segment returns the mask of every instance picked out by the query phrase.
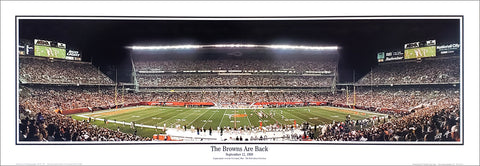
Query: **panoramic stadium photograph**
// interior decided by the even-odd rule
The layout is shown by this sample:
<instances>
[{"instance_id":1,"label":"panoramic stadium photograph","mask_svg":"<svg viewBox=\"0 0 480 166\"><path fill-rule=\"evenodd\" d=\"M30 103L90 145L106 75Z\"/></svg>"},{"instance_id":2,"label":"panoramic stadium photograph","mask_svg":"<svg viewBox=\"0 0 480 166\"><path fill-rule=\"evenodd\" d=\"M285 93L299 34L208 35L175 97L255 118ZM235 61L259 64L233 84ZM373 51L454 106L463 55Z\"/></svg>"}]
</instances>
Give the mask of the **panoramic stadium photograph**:
<instances>
[{"instance_id":1,"label":"panoramic stadium photograph","mask_svg":"<svg viewBox=\"0 0 480 166\"><path fill-rule=\"evenodd\" d=\"M442 17L231 17L37 17L17 16L16 45L16 107L16 144L97 143L251 143L417 144L463 144L463 76L462 17L454 16Z\"/></svg>"}]
</instances>

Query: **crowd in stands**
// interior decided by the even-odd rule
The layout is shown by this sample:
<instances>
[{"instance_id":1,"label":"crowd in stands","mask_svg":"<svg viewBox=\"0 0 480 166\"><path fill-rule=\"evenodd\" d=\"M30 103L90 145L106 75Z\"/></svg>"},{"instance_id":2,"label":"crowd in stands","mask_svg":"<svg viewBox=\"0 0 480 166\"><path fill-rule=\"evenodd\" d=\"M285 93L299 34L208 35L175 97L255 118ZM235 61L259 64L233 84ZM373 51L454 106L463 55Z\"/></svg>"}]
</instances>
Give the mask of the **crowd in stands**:
<instances>
[{"instance_id":1,"label":"crowd in stands","mask_svg":"<svg viewBox=\"0 0 480 166\"><path fill-rule=\"evenodd\" d=\"M217 103L278 102L304 102L327 101L333 103L352 105L355 99L355 105L379 108L387 108L412 111L412 113L383 120L377 119L370 119L366 121L358 121L338 122L328 125L321 129L321 134L315 139L325 141L457 141L460 137L459 113L460 89L454 86L445 87L429 86L357 87L354 100L351 88L347 99L346 92L327 93L300 91L296 92L240 91L230 90L226 91L221 88L244 87L328 87L334 85L332 76L242 75L223 75L157 74L137 74L139 86L150 87L222 87L217 91L193 92L157 92L123 93L119 90L115 99L114 87L82 86L42 86L24 85L20 86L19 135L21 141L145 141L151 139L95 126L83 121L78 121L54 111L78 108L109 106L122 103L135 103L143 101L175 102L213 102ZM380 65L360 80L359 84L397 84L442 83L460 82L459 59L437 59L418 62L408 62ZM20 57L20 83L67 84L113 84L113 81L100 72L92 65L87 63ZM322 70L331 71L336 70L336 63L324 62L266 62L256 61L250 62L229 60L229 61L216 60L203 62L185 61L135 61L136 70L273 70L318 71ZM302 138L297 135L293 137ZM381 112L396 115L388 112Z\"/></svg>"},{"instance_id":2,"label":"crowd in stands","mask_svg":"<svg viewBox=\"0 0 480 166\"><path fill-rule=\"evenodd\" d=\"M295 73L304 73L305 71L328 72L332 74L329 76L302 76L296 75L294 76L282 74L269 75L265 74L243 75L228 75L206 74L147 74L137 73L136 78L140 87L146 87L235 87L328 87L334 85L334 79L333 74L336 70L337 65L335 60L316 61L296 60L280 60L276 61L262 60L171 60L160 60L156 59L147 61L143 60L135 60L134 63L136 71L190 71L195 70L199 71L204 70L226 70L259 71L263 70L274 71L295 71Z\"/></svg>"},{"instance_id":3,"label":"crowd in stands","mask_svg":"<svg viewBox=\"0 0 480 166\"><path fill-rule=\"evenodd\" d=\"M21 56L19 62L19 66L20 70L19 74L19 78L22 83L31 83L54 84L115 84L112 80L102 73L91 64L84 62L75 62L63 60L50 59L33 57L25 57Z\"/></svg>"},{"instance_id":4,"label":"crowd in stands","mask_svg":"<svg viewBox=\"0 0 480 166\"><path fill-rule=\"evenodd\" d=\"M334 94L329 92L310 92L306 91L290 92L246 91L237 91L233 90L227 91L181 92L156 92L126 93L118 88L116 103L133 103L145 101L174 102L216 102L220 103L225 102L229 103L276 102L306 102L327 101L334 104L338 103L352 105L354 104L353 93L351 90L347 100L346 92L339 92ZM388 87L372 89L367 87L357 88L355 95L355 105L360 106L384 108L393 108L401 110L411 110L418 106L422 106L434 105L447 101L451 103L460 103L460 95L458 87L418 87L414 88L402 87ZM24 87L21 88L25 95L21 95L20 102L31 109L54 110L65 110L77 108L109 106L115 105L115 95L113 86L108 88L67 86L65 87Z\"/></svg>"},{"instance_id":5,"label":"crowd in stands","mask_svg":"<svg viewBox=\"0 0 480 166\"><path fill-rule=\"evenodd\" d=\"M83 87L31 87L33 88L22 87L20 95L20 106L19 111L20 121L19 128L20 136L19 141L134 141L149 140L149 138L142 138L134 135L95 126L85 122L75 120L70 117L57 113L60 110L65 110L84 107L88 107L98 105L108 105L113 103L112 90L105 89L93 90L96 88L86 89Z\"/></svg>"},{"instance_id":6,"label":"crowd in stands","mask_svg":"<svg viewBox=\"0 0 480 166\"><path fill-rule=\"evenodd\" d=\"M114 88L81 87L72 86L56 87L42 87L37 86L33 87L24 87L20 89L25 92L26 92L24 97L20 96L20 102L25 104L29 109L34 110L67 110L71 109L88 107L101 106L105 106L114 105Z\"/></svg>"},{"instance_id":7,"label":"crowd in stands","mask_svg":"<svg viewBox=\"0 0 480 166\"><path fill-rule=\"evenodd\" d=\"M337 66L336 60L332 60L314 61L299 60L295 61L287 60L270 61L264 60L151 60L147 61L143 60L138 60L134 61L136 71L147 71L151 70L168 71L178 71L201 70L292 70L301 73L305 71L335 71Z\"/></svg>"},{"instance_id":8,"label":"crowd in stands","mask_svg":"<svg viewBox=\"0 0 480 166\"><path fill-rule=\"evenodd\" d=\"M197 75L185 74L138 74L137 79L139 86L150 87L233 87L237 86L248 87L328 87L333 85L334 77L328 76L296 76L274 75L224 75L202 74Z\"/></svg>"},{"instance_id":9,"label":"crowd in stands","mask_svg":"<svg viewBox=\"0 0 480 166\"><path fill-rule=\"evenodd\" d=\"M460 141L460 110L458 102L445 101L440 103L437 105L419 109L408 115L398 118L385 118L369 119L366 123L353 121L339 122L328 125L321 129L321 133L317 140L324 141L409 141L413 142L432 141ZM359 125L364 125L367 123L372 123L373 127L368 127L357 129Z\"/></svg>"},{"instance_id":10,"label":"crowd in stands","mask_svg":"<svg viewBox=\"0 0 480 166\"><path fill-rule=\"evenodd\" d=\"M448 88L388 88L377 89L372 93L368 88L358 89L357 94L356 105L373 106L387 108L409 109L418 105L422 105L412 113L386 124L379 126L354 131L344 130L339 126L344 124L333 124L330 129L319 140L341 140L364 139L362 136L368 140L391 139L401 140L411 132L410 128L417 128L415 137L415 141L424 136L430 138L431 131L445 134L446 130L451 131L453 127L458 131L458 126L452 125L451 115L458 115L459 96L458 89L454 87ZM95 107L114 104L114 88L80 87L72 86L70 87L22 87L22 92L20 98L20 106L25 109L20 112L21 122L21 133L25 140L51 140L56 138L48 138L53 134L60 134L61 140L145 140L145 139L107 129L99 128L83 122L79 122L68 117L57 113L53 110L64 110L83 107ZM305 92L258 92L238 91L220 92L172 92L150 93L127 93L123 95L119 92L117 102L133 103L143 101L171 101L206 102L284 102L330 101L334 103L345 103L345 94L339 93L335 94L329 93ZM419 134L419 128L416 124L422 125L422 135ZM448 140L456 138L453 133L452 137L441 138ZM431 122L434 115L438 121ZM389 134L383 135L387 130ZM444 116L448 116L446 121ZM444 123L448 120L448 125ZM440 127L438 123L442 123Z\"/></svg>"},{"instance_id":11,"label":"crowd in stands","mask_svg":"<svg viewBox=\"0 0 480 166\"><path fill-rule=\"evenodd\" d=\"M375 85L384 84L421 84L444 83L456 83L460 82L460 62L459 58L450 58L446 59L429 59L423 60L419 62L414 61L399 63L395 63L385 64L379 65L357 82L359 84L371 84Z\"/></svg>"},{"instance_id":12,"label":"crowd in stands","mask_svg":"<svg viewBox=\"0 0 480 166\"><path fill-rule=\"evenodd\" d=\"M374 88L366 87L358 87L355 94L355 105L360 106L366 106L386 108L393 108L401 110L409 110L416 106L422 105L434 104L439 103L445 100L451 101L451 103L460 103L460 95L459 88L451 86L445 87L421 86L423 87L378 87ZM346 92L337 94L342 96L333 97L334 103L347 103L347 101L350 105L354 104L354 96L352 91L350 88L350 93L347 99Z\"/></svg>"},{"instance_id":13,"label":"crowd in stands","mask_svg":"<svg viewBox=\"0 0 480 166\"><path fill-rule=\"evenodd\" d=\"M148 138L144 138L132 134L128 134L105 128L98 127L87 122L74 120L70 117L57 113L53 111L35 108L31 109L26 109L24 105L20 105L19 112L19 140L22 141L148 141L152 139Z\"/></svg>"},{"instance_id":14,"label":"crowd in stands","mask_svg":"<svg viewBox=\"0 0 480 166\"><path fill-rule=\"evenodd\" d=\"M117 97L117 104L124 103L133 103L145 101L174 102L216 102L220 103L225 102L229 103L240 102L246 103L257 102L295 102L322 101L326 100L329 95L325 93L309 92L299 91L301 92L280 92L236 91L219 91L191 92L153 92L131 93L123 93L118 88ZM115 97L114 88L82 87L71 86L69 87L23 87L21 88L25 95L21 95L20 102L29 108L33 109L52 110L67 110L77 108L109 106L115 106Z\"/></svg>"}]
</instances>

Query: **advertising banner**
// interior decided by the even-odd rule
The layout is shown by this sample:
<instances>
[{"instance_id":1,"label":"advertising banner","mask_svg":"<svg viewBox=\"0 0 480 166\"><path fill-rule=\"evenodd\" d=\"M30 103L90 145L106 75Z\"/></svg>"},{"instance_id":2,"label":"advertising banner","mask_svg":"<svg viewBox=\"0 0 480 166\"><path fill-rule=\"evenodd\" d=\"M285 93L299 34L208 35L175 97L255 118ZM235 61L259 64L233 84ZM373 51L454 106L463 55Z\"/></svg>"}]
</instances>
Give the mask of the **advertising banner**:
<instances>
[{"instance_id":1,"label":"advertising banner","mask_svg":"<svg viewBox=\"0 0 480 166\"><path fill-rule=\"evenodd\" d=\"M392 61L403 60L404 58L404 53L400 51L393 51L395 52L390 52L390 54L387 54L386 59L385 57L385 62Z\"/></svg>"},{"instance_id":2,"label":"advertising banner","mask_svg":"<svg viewBox=\"0 0 480 166\"><path fill-rule=\"evenodd\" d=\"M74 50L67 50L66 55L66 59L69 60L76 60L80 61L81 59L81 55L80 51Z\"/></svg>"},{"instance_id":3,"label":"advertising banner","mask_svg":"<svg viewBox=\"0 0 480 166\"><path fill-rule=\"evenodd\" d=\"M378 53L377 54L377 58L378 62L383 62L385 57L385 52L380 52Z\"/></svg>"}]
</instances>

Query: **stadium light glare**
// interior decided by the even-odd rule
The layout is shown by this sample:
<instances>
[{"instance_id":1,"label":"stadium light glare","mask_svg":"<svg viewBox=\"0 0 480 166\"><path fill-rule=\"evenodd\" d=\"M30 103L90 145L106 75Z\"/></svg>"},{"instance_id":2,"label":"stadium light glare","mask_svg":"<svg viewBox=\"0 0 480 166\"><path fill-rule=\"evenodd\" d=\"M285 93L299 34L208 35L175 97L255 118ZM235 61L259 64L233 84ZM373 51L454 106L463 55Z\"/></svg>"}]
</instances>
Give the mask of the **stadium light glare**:
<instances>
[{"instance_id":1,"label":"stadium light glare","mask_svg":"<svg viewBox=\"0 0 480 166\"><path fill-rule=\"evenodd\" d=\"M259 45L249 44L216 44L214 45L205 45L202 47L210 47L225 48L251 48L256 47Z\"/></svg>"},{"instance_id":2,"label":"stadium light glare","mask_svg":"<svg viewBox=\"0 0 480 166\"><path fill-rule=\"evenodd\" d=\"M159 50L176 49L190 49L201 48L201 46L197 45L174 45L170 46L134 46L126 47L134 50Z\"/></svg>"},{"instance_id":3,"label":"stadium light glare","mask_svg":"<svg viewBox=\"0 0 480 166\"><path fill-rule=\"evenodd\" d=\"M261 48L279 49L283 49L310 50L337 50L339 46L314 46L292 45L265 45L245 44L216 44L212 45L180 45L158 46L128 46L127 48L134 50L158 50L179 49L189 49L208 48Z\"/></svg>"},{"instance_id":4,"label":"stadium light glare","mask_svg":"<svg viewBox=\"0 0 480 166\"><path fill-rule=\"evenodd\" d=\"M296 49L313 50L336 50L339 48L336 46L304 46L286 45L269 45L265 46L268 48L279 49Z\"/></svg>"}]
</instances>

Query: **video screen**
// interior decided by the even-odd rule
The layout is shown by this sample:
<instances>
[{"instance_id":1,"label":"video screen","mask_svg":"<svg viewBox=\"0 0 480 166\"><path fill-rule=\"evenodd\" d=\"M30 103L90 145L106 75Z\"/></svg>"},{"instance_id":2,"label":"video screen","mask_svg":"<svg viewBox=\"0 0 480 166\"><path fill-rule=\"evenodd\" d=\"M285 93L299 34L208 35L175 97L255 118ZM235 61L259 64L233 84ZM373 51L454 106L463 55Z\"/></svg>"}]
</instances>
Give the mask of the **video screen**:
<instances>
[{"instance_id":1,"label":"video screen","mask_svg":"<svg viewBox=\"0 0 480 166\"><path fill-rule=\"evenodd\" d=\"M405 49L404 56L405 54L405 58L403 59L425 58L423 57L435 57L436 55L436 46L430 46L428 47L424 47L408 49Z\"/></svg>"},{"instance_id":2,"label":"video screen","mask_svg":"<svg viewBox=\"0 0 480 166\"><path fill-rule=\"evenodd\" d=\"M54 58L58 58L65 59L66 55L66 50L64 49L52 47L45 46L35 45L34 52L35 52L35 56L49 57Z\"/></svg>"}]
</instances>

